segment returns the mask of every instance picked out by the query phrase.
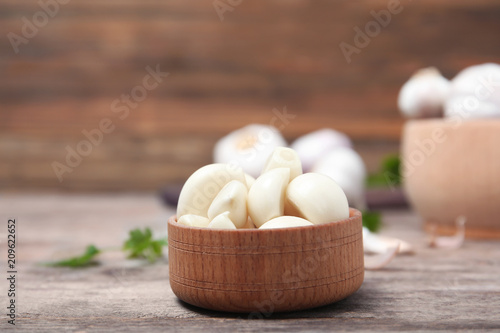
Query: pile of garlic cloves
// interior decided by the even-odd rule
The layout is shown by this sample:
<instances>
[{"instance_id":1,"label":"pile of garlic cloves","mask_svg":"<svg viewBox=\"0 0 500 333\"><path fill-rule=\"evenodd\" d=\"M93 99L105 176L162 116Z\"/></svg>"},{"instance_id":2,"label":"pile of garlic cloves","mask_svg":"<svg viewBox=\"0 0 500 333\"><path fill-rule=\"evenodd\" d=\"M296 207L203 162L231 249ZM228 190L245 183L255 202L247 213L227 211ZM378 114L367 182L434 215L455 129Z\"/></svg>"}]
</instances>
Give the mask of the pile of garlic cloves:
<instances>
[{"instance_id":1,"label":"pile of garlic cloves","mask_svg":"<svg viewBox=\"0 0 500 333\"><path fill-rule=\"evenodd\" d=\"M300 158L292 148L277 147L269 157L259 177L255 179L236 165L218 163L205 166L196 171L185 183L180 195L177 210L178 223L188 226L221 229L241 229L258 228L263 229L297 227L339 221L349 218L349 207L347 199L341 187L330 177L316 173L303 173Z\"/></svg>"}]
</instances>

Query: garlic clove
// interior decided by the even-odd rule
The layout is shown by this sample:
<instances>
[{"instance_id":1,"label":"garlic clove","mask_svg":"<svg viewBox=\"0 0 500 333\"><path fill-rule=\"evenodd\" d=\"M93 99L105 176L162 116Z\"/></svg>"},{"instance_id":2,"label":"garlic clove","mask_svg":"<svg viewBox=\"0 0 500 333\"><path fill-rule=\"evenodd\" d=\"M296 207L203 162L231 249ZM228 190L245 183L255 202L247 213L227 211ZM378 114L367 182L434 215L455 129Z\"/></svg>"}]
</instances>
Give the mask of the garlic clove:
<instances>
[{"instance_id":1,"label":"garlic clove","mask_svg":"<svg viewBox=\"0 0 500 333\"><path fill-rule=\"evenodd\" d=\"M223 212L215 217L215 218L211 220L207 227L209 228L216 229L236 229L236 227L229 217L230 212Z\"/></svg>"},{"instance_id":2,"label":"garlic clove","mask_svg":"<svg viewBox=\"0 0 500 333\"><path fill-rule=\"evenodd\" d=\"M494 117L500 117L500 89L499 85L500 79L500 65L493 63L488 63L477 65L466 68L453 78L451 82L449 97L446 102L444 109L446 118L455 116L464 119L468 119Z\"/></svg>"},{"instance_id":3,"label":"garlic clove","mask_svg":"<svg viewBox=\"0 0 500 333\"><path fill-rule=\"evenodd\" d=\"M210 220L214 219L218 215L224 212L228 211L230 220L232 221L237 228L241 228L247 221L248 216L247 209L247 197L248 191L246 185L245 185L239 181L233 180L226 184L219 192L210 205L207 213Z\"/></svg>"},{"instance_id":4,"label":"garlic clove","mask_svg":"<svg viewBox=\"0 0 500 333\"><path fill-rule=\"evenodd\" d=\"M248 211L251 218L256 227L259 227L269 220L283 215L284 209L284 202L286 186L289 182L290 174L290 169L286 168L276 168L265 173L258 177L248 193Z\"/></svg>"},{"instance_id":5,"label":"garlic clove","mask_svg":"<svg viewBox=\"0 0 500 333\"><path fill-rule=\"evenodd\" d=\"M210 164L199 169L192 174L185 183L180 194L177 209L177 216L180 217L187 214L193 214L208 217L208 209L212 202L219 192L226 184L232 180L237 180L245 184L245 176L242 169L228 164Z\"/></svg>"},{"instance_id":6,"label":"garlic clove","mask_svg":"<svg viewBox=\"0 0 500 333\"><path fill-rule=\"evenodd\" d=\"M304 172L309 172L317 161L329 151L339 147L351 147L352 145L351 141L348 136L343 133L330 129L327 128L318 130L302 136L298 138L291 144L291 148L297 153L300 159L302 166Z\"/></svg>"},{"instance_id":7,"label":"garlic clove","mask_svg":"<svg viewBox=\"0 0 500 333\"><path fill-rule=\"evenodd\" d=\"M364 256L364 264L365 270L377 270L382 268L386 266L394 259L397 254L399 250L399 244L397 244L389 248L383 253L371 256Z\"/></svg>"},{"instance_id":8,"label":"garlic clove","mask_svg":"<svg viewBox=\"0 0 500 333\"><path fill-rule=\"evenodd\" d=\"M188 226L191 227L201 227L199 228L207 227L209 223L210 222L208 218L202 216L191 214L187 214L178 218L177 222L182 225Z\"/></svg>"},{"instance_id":9,"label":"garlic clove","mask_svg":"<svg viewBox=\"0 0 500 333\"><path fill-rule=\"evenodd\" d=\"M417 71L402 87L399 93L398 100L398 106L403 115L410 118L431 117L436 117L442 115L443 106L448 96L450 89L450 81L444 78L441 74L434 66Z\"/></svg>"},{"instance_id":10,"label":"garlic clove","mask_svg":"<svg viewBox=\"0 0 500 333\"><path fill-rule=\"evenodd\" d=\"M338 221L345 219L349 217L349 208L347 199L341 187L330 177L316 173L307 173L297 177L289 183L286 192L285 215L289 215L301 217L315 224L320 224Z\"/></svg>"},{"instance_id":11,"label":"garlic clove","mask_svg":"<svg viewBox=\"0 0 500 333\"><path fill-rule=\"evenodd\" d=\"M293 216L282 216L270 220L262 225L259 229L267 229L284 228L297 227L313 225L313 223L301 218Z\"/></svg>"},{"instance_id":12,"label":"garlic clove","mask_svg":"<svg viewBox=\"0 0 500 333\"><path fill-rule=\"evenodd\" d=\"M263 169L262 174L270 170L278 168L286 168L290 169L290 181L302 173L302 167L300 159L297 153L293 149L285 147L276 147L273 152L267 161Z\"/></svg>"},{"instance_id":13,"label":"garlic clove","mask_svg":"<svg viewBox=\"0 0 500 333\"><path fill-rule=\"evenodd\" d=\"M357 152L349 148L340 147L327 153L314 164L312 171L318 173L328 176L334 180L343 190L348 200L350 206L355 207L361 210L366 210L365 190L366 170L364 163L362 159Z\"/></svg>"},{"instance_id":14,"label":"garlic clove","mask_svg":"<svg viewBox=\"0 0 500 333\"><path fill-rule=\"evenodd\" d=\"M241 166L245 172L254 177L258 177L268 158L276 147L283 146L287 146L287 143L278 130L272 126L256 124L251 124L232 132L219 140L214 147L214 161L217 163L229 163Z\"/></svg>"},{"instance_id":15,"label":"garlic clove","mask_svg":"<svg viewBox=\"0 0 500 333\"><path fill-rule=\"evenodd\" d=\"M247 173L245 173L245 180L247 188L248 189L250 189L253 184L254 184L255 180L256 179Z\"/></svg>"},{"instance_id":16,"label":"garlic clove","mask_svg":"<svg viewBox=\"0 0 500 333\"><path fill-rule=\"evenodd\" d=\"M407 242L399 239L386 236L379 235L371 232L365 227L363 227L363 244L365 253L382 254L386 253L389 249L394 247L398 244L398 254L409 254L414 253L413 247Z\"/></svg>"}]
</instances>

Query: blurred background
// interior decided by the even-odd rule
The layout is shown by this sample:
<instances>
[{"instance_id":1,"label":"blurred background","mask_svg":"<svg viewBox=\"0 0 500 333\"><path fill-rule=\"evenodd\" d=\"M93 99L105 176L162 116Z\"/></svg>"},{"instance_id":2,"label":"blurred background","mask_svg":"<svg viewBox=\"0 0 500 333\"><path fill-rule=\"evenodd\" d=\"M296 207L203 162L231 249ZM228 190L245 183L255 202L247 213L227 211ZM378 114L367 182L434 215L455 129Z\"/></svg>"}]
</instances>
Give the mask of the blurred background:
<instances>
[{"instance_id":1,"label":"blurred background","mask_svg":"<svg viewBox=\"0 0 500 333\"><path fill-rule=\"evenodd\" d=\"M301 135L326 126L349 134L370 171L376 170L385 154L398 152L403 121L395 104L400 86L419 68L435 65L448 79L469 65L487 62L500 62L500 2L491 0L399 1L366 0L360 1L282 0L136 1L56 0L26 1L0 0L0 186L3 190L122 191L151 191L173 182L182 182L197 168L211 162L214 143L225 134L249 123L269 124L275 116L273 109L284 110L295 117L282 127L282 133L289 142ZM70 159L75 166L61 169L62 181L58 179L53 167L67 165L68 151L84 151L86 156ZM87 138L85 134L93 133L97 144L89 148L80 143ZM386 19L380 17L380 10L390 14Z\"/></svg>"}]
</instances>

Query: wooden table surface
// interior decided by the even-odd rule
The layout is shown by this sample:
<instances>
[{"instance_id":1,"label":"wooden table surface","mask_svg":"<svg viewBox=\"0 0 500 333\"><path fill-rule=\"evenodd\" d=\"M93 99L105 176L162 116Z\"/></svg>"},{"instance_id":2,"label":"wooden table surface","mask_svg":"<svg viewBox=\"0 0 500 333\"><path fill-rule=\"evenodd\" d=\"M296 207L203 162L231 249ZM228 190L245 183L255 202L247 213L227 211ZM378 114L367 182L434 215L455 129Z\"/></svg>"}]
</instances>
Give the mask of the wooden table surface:
<instances>
[{"instance_id":1,"label":"wooden table surface","mask_svg":"<svg viewBox=\"0 0 500 333\"><path fill-rule=\"evenodd\" d=\"M204 331L230 332L267 331L280 332L344 330L348 331L429 330L500 330L500 242L467 240L460 250L441 250L428 248L417 215L407 210L383 212L385 225L381 233L399 237L412 243L416 249L416 254L409 256L399 256L384 270L367 272L361 289L349 298L331 305L306 311L261 316L264 320L249 319L247 315L223 313L204 310L180 302L171 291L168 281L168 259L150 265L138 260L126 260L120 252L112 252L101 256L101 265L83 269L52 268L42 267L38 263L80 252L89 242L101 247L119 246L131 228L150 226L158 237L166 235L166 221L173 209L164 208L154 195L107 195L13 194L5 193L0 196L0 215L5 224L8 217L15 217L17 221L18 274L17 281L17 331L56 331L65 330L81 332L145 331L149 332L170 331L183 332ZM2 271L6 258L6 226L0 231ZM1 284L0 305L4 310L7 303L7 282L3 278ZM0 329L10 327L2 309Z\"/></svg>"}]
</instances>

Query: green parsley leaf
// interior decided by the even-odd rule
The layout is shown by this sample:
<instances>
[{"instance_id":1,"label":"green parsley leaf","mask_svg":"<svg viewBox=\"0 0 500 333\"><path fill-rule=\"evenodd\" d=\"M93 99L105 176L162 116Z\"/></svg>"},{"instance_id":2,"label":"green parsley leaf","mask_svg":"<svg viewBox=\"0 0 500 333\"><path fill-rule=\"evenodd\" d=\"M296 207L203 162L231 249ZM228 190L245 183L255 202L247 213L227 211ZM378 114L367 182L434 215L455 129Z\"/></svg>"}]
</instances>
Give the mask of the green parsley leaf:
<instances>
[{"instance_id":1,"label":"green parsley leaf","mask_svg":"<svg viewBox=\"0 0 500 333\"><path fill-rule=\"evenodd\" d=\"M400 171L400 167L401 163L400 159L398 155L390 155L385 157L385 158L382 162L380 169L377 173L372 174L367 177L367 187L388 187L399 186L402 182L402 177Z\"/></svg>"},{"instance_id":2,"label":"green parsley leaf","mask_svg":"<svg viewBox=\"0 0 500 333\"><path fill-rule=\"evenodd\" d=\"M382 223L381 218L381 216L379 212L371 211L364 211L362 214L362 223L364 227L365 227L372 232L377 232L380 228Z\"/></svg>"},{"instance_id":3,"label":"green parsley leaf","mask_svg":"<svg viewBox=\"0 0 500 333\"><path fill-rule=\"evenodd\" d=\"M152 232L149 228L145 228L144 231L137 229L131 230L129 233L129 238L124 242L123 249L124 251L128 252L128 258L146 258L149 262L154 262L162 256L162 247L168 244L167 243L166 239L153 240Z\"/></svg>"},{"instance_id":4,"label":"green parsley leaf","mask_svg":"<svg viewBox=\"0 0 500 333\"><path fill-rule=\"evenodd\" d=\"M74 257L67 259L54 262L47 263L46 266L59 267L69 267L76 268L85 267L98 264L94 259L101 251L97 247L93 245L88 245L85 252L83 255Z\"/></svg>"}]
</instances>

